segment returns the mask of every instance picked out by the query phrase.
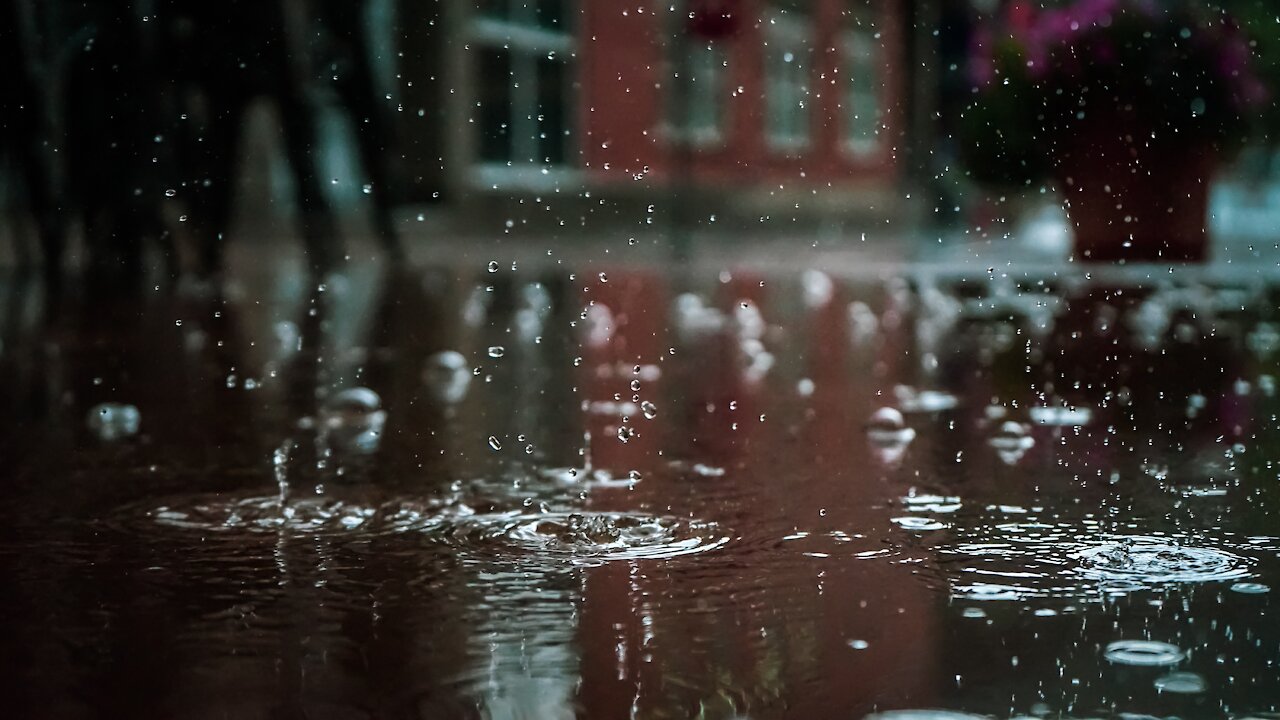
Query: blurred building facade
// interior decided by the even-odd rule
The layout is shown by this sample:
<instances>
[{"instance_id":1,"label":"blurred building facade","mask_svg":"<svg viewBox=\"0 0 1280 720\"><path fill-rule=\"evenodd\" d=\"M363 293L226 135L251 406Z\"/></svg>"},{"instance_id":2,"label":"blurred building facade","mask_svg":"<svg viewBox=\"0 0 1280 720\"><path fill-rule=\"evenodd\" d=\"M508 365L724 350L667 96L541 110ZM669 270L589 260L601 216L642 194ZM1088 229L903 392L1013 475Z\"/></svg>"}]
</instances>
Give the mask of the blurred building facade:
<instances>
[{"instance_id":1,"label":"blurred building facade","mask_svg":"<svg viewBox=\"0 0 1280 720\"><path fill-rule=\"evenodd\" d=\"M592 3L569 0L444 0L436 3L401 3L397 19L401 132L410 200L439 203L438 213L496 227L565 228L644 223L700 229L779 229L777 222L831 224L897 217L915 117L922 115L908 58L917 54L911 28L920 28L918 4L878 0L682 0L672 3Z\"/></svg>"}]
</instances>

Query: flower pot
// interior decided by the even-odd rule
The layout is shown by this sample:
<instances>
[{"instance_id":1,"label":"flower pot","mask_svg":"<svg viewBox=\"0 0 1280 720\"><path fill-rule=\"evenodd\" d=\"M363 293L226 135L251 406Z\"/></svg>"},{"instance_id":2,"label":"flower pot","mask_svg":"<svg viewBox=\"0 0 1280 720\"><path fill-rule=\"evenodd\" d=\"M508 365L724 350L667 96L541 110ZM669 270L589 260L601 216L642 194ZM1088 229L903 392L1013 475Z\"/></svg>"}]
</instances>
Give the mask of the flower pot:
<instances>
[{"instance_id":1,"label":"flower pot","mask_svg":"<svg viewBox=\"0 0 1280 720\"><path fill-rule=\"evenodd\" d=\"M1074 237L1074 259L1083 262L1143 261L1150 262L1202 262L1207 259L1209 238L1206 228L1209 185L1217 164L1217 155L1209 143L1183 140L1174 136L1153 138L1150 128L1135 120L1134 113L1117 111L1076 123L1054 165Z\"/></svg>"}]
</instances>

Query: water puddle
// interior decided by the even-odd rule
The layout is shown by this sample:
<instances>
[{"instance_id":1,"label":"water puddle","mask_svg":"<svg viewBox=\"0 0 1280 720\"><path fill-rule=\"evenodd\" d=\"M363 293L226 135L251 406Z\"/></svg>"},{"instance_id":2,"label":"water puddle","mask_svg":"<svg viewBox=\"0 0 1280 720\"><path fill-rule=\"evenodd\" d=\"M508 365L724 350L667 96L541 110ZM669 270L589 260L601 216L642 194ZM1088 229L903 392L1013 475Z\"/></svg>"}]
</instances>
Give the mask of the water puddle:
<instances>
[{"instance_id":1,"label":"water puddle","mask_svg":"<svg viewBox=\"0 0 1280 720\"><path fill-rule=\"evenodd\" d=\"M1255 559L1247 553L1252 547L1214 541L1191 534L1172 535L1099 533L1092 525L1034 522L998 523L957 530L962 541L938 549L944 559L944 569L951 577L953 598L976 600L1021 600L1031 598L1100 598L1173 585L1239 580L1250 577Z\"/></svg>"},{"instance_id":2,"label":"water puddle","mask_svg":"<svg viewBox=\"0 0 1280 720\"><path fill-rule=\"evenodd\" d=\"M243 495L211 494L177 498L143 511L141 516L160 527L220 534L279 532L303 535L339 535L355 538L366 538L384 534L424 531L443 522L446 518L473 512L468 506L449 500L428 500L320 497L292 500L282 504L280 495Z\"/></svg>"},{"instance_id":3,"label":"water puddle","mask_svg":"<svg viewBox=\"0 0 1280 720\"><path fill-rule=\"evenodd\" d=\"M694 520L631 513L583 512L533 513L512 512L458 516L430 530L427 537L465 553L499 559L531 556L551 560L564 560L576 565L590 565L622 560L655 560L707 552L724 546L730 540L716 524Z\"/></svg>"}]
</instances>

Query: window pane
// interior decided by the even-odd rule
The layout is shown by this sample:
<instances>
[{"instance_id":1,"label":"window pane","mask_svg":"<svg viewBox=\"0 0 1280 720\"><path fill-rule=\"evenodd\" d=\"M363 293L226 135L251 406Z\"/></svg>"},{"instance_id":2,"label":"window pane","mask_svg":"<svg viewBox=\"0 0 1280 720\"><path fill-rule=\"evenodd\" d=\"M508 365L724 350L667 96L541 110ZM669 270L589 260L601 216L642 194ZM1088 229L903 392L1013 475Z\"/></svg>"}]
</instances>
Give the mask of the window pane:
<instances>
[{"instance_id":1,"label":"window pane","mask_svg":"<svg viewBox=\"0 0 1280 720\"><path fill-rule=\"evenodd\" d=\"M880 93L883 85L883 78L878 65L881 49L878 41L872 33L864 31L856 31L848 34L843 46L847 78L846 93L843 103L845 134L846 139L856 151L866 152L874 150L877 145L882 110Z\"/></svg>"},{"instance_id":2,"label":"window pane","mask_svg":"<svg viewBox=\"0 0 1280 720\"><path fill-rule=\"evenodd\" d=\"M776 145L793 146L807 143L809 135L809 69L812 24L806 16L793 11L776 14L769 22L766 35L768 46L766 54L766 128L770 142Z\"/></svg>"},{"instance_id":3,"label":"window pane","mask_svg":"<svg viewBox=\"0 0 1280 720\"><path fill-rule=\"evenodd\" d=\"M510 20L510 0L477 0L476 6L479 14L485 17L496 19L506 20Z\"/></svg>"},{"instance_id":4,"label":"window pane","mask_svg":"<svg viewBox=\"0 0 1280 720\"><path fill-rule=\"evenodd\" d=\"M533 5L537 25L545 29L566 32L572 30L572 16L568 9L566 0L536 0Z\"/></svg>"},{"instance_id":5,"label":"window pane","mask_svg":"<svg viewBox=\"0 0 1280 720\"><path fill-rule=\"evenodd\" d=\"M479 140L479 155L482 160L493 162L506 162L512 159L513 152L511 120L512 116L512 95L514 87L510 52L504 49L485 49L480 51L477 73Z\"/></svg>"},{"instance_id":6,"label":"window pane","mask_svg":"<svg viewBox=\"0 0 1280 720\"><path fill-rule=\"evenodd\" d=\"M569 123L566 111L568 89L565 63L541 56L537 63L537 87L538 91L537 126L537 161L557 164L565 162L568 142Z\"/></svg>"}]
</instances>

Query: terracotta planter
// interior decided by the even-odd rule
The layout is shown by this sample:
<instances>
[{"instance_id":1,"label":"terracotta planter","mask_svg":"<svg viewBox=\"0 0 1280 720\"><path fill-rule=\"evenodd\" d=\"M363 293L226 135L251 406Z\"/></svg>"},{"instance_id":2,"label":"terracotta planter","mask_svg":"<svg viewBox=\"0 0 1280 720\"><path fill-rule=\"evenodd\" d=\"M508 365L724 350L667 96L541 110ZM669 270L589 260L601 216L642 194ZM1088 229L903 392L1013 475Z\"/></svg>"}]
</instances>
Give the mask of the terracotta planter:
<instances>
[{"instance_id":1,"label":"terracotta planter","mask_svg":"<svg viewBox=\"0 0 1280 720\"><path fill-rule=\"evenodd\" d=\"M1182 142L1172 138L1152 139L1150 130L1134 130L1143 125L1119 112L1077 124L1063 144L1056 168L1059 184L1074 235L1074 258L1083 262L1145 261L1154 262L1204 262L1208 255L1207 211L1209 186L1217 164L1217 155L1207 143Z\"/></svg>"}]
</instances>

